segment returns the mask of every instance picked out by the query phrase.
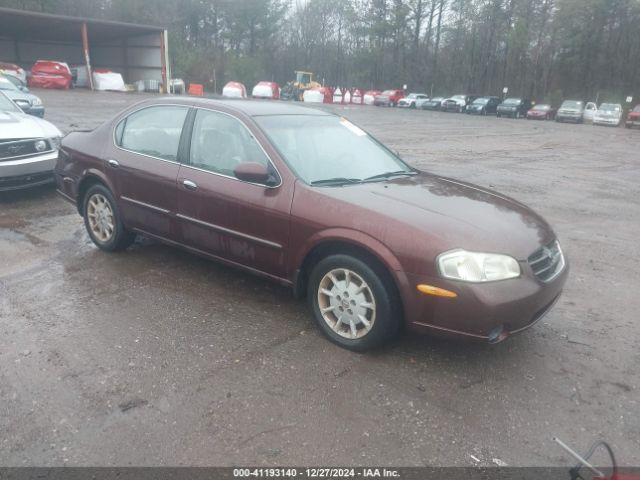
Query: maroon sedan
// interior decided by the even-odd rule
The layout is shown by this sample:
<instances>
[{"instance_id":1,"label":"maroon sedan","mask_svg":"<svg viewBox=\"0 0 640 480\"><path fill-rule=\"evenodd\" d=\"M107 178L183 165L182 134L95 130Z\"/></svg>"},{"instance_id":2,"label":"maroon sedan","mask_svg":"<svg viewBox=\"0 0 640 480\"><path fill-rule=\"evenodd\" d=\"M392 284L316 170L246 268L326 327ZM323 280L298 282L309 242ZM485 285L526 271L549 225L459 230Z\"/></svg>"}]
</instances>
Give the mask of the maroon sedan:
<instances>
[{"instance_id":1,"label":"maroon sedan","mask_svg":"<svg viewBox=\"0 0 640 480\"><path fill-rule=\"evenodd\" d=\"M527 111L526 116L527 119L548 120L554 120L556 111L552 106L548 104L537 104Z\"/></svg>"},{"instance_id":2,"label":"maroon sedan","mask_svg":"<svg viewBox=\"0 0 640 480\"><path fill-rule=\"evenodd\" d=\"M497 342L536 323L558 299L569 270L556 236L545 220L519 202L483 188L413 169L362 129L343 118L322 111L282 103L175 98L149 100L130 107L94 131L72 133L64 138L55 173L59 192L76 205L96 246L107 251L124 250L137 232L290 286L298 297L306 295L316 323L330 340L352 350L365 350L389 340L404 325L416 332L432 332Z\"/></svg>"}]
</instances>

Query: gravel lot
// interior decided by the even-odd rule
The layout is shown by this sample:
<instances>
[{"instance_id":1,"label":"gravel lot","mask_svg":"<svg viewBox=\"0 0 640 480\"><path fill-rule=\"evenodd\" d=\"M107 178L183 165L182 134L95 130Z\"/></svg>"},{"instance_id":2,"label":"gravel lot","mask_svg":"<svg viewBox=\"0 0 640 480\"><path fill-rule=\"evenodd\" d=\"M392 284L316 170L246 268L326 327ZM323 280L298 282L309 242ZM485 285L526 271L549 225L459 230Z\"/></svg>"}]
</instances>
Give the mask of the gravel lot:
<instances>
[{"instance_id":1,"label":"gravel lot","mask_svg":"<svg viewBox=\"0 0 640 480\"><path fill-rule=\"evenodd\" d=\"M640 361L638 318L640 303L640 131L634 130L355 106L331 107L377 135L415 166L494 188L530 205L554 225L573 267L563 298L541 324L495 347L406 335L384 350L359 356L331 345L315 330L305 304L292 299L288 290L180 251L143 240L124 254L106 254L93 247L75 210L48 188L0 196L0 465L320 465L496 465L563 465L571 462L551 440L554 435L582 451L598 438L610 441L621 464L640 465ZM41 91L49 119L63 130L92 127L142 96L130 94Z\"/></svg>"}]
</instances>

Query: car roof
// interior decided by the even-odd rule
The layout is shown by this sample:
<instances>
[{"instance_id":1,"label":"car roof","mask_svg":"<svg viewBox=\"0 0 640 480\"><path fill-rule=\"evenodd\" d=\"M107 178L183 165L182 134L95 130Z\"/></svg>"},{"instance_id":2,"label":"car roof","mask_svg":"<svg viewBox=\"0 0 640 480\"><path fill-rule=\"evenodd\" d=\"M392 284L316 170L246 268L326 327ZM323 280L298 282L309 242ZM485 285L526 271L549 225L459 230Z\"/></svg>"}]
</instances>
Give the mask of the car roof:
<instances>
[{"instance_id":1,"label":"car roof","mask_svg":"<svg viewBox=\"0 0 640 480\"><path fill-rule=\"evenodd\" d=\"M305 115L328 116L333 114L319 109L297 105L291 102L262 100L242 99L218 99L191 97L175 96L166 96L148 100L142 103L147 105L162 104L182 104L196 107L211 108L217 106L253 117L257 116L278 115Z\"/></svg>"}]
</instances>

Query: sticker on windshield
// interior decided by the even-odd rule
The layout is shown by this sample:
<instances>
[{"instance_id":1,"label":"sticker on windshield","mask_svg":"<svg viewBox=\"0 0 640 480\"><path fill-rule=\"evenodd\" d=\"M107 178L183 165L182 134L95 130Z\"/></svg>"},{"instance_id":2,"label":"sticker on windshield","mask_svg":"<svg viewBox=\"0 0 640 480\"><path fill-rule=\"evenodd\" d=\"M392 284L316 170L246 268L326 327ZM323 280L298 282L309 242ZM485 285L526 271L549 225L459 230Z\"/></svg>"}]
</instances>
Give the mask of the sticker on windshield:
<instances>
[{"instance_id":1,"label":"sticker on windshield","mask_svg":"<svg viewBox=\"0 0 640 480\"><path fill-rule=\"evenodd\" d=\"M358 136L367 136L366 132L361 129L344 118L340 118L340 123L345 127Z\"/></svg>"}]
</instances>

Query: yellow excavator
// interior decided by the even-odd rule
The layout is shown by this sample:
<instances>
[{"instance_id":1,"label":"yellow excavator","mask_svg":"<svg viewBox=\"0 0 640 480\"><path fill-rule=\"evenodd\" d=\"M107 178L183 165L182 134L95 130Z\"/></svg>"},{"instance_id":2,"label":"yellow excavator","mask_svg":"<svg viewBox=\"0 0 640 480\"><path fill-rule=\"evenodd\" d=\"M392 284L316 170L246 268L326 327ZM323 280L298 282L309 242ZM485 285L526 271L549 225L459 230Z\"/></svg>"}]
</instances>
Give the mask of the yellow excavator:
<instances>
[{"instance_id":1,"label":"yellow excavator","mask_svg":"<svg viewBox=\"0 0 640 480\"><path fill-rule=\"evenodd\" d=\"M289 100L302 101L304 92L305 91L311 88L321 87L321 84L313 80L313 73L304 71L295 71L295 81L291 81L286 84L282 90L281 97L284 100Z\"/></svg>"}]
</instances>

